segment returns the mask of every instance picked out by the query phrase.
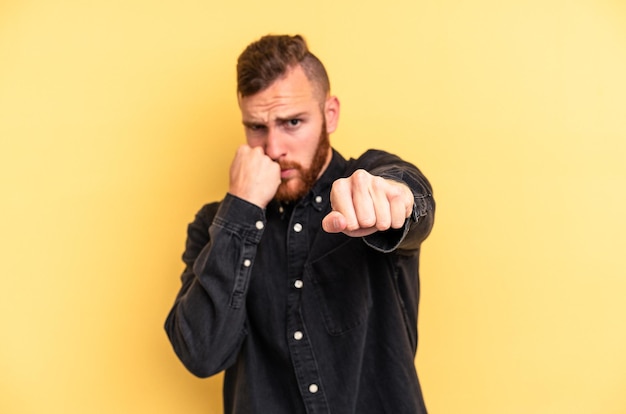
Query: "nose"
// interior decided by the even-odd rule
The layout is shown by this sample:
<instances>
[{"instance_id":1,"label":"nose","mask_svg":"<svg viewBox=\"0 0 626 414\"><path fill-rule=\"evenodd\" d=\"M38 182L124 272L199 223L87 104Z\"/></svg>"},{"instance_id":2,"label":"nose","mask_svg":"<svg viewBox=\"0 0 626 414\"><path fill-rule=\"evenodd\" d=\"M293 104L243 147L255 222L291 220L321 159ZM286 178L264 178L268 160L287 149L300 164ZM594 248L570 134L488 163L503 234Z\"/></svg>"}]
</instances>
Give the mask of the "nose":
<instances>
[{"instance_id":1,"label":"nose","mask_svg":"<svg viewBox=\"0 0 626 414\"><path fill-rule=\"evenodd\" d=\"M264 148L265 154L273 160L277 161L286 154L286 149L284 143L284 138L281 133L277 128L269 128L267 132L265 144Z\"/></svg>"}]
</instances>

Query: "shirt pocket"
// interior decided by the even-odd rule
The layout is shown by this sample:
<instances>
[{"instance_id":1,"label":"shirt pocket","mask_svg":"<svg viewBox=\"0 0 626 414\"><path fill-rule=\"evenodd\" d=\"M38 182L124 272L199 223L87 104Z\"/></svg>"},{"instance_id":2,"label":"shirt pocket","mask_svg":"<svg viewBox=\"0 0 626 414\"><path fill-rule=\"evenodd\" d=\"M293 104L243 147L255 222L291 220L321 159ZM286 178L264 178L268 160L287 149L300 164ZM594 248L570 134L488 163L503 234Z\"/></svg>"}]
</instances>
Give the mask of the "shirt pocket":
<instances>
[{"instance_id":1,"label":"shirt pocket","mask_svg":"<svg viewBox=\"0 0 626 414\"><path fill-rule=\"evenodd\" d=\"M369 263L372 259L371 255L377 254L367 247L359 237L336 248L322 257L310 263L305 267L305 271L311 280L316 297L319 302L325 326L329 334L337 336L360 326L368 317L372 304L370 267Z\"/></svg>"}]
</instances>

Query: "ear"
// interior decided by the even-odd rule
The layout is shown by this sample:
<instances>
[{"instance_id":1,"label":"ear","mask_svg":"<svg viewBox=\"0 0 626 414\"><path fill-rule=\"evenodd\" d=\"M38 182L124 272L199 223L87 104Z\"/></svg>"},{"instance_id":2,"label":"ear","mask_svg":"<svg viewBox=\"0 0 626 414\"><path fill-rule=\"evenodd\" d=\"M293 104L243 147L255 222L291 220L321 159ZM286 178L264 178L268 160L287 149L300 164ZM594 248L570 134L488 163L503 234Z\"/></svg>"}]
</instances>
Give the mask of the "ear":
<instances>
[{"instance_id":1,"label":"ear","mask_svg":"<svg viewBox=\"0 0 626 414\"><path fill-rule=\"evenodd\" d=\"M337 97L333 96L329 96L326 100L324 108L324 112L326 123L326 129L328 134L333 133L337 128L339 119L340 109L340 103Z\"/></svg>"}]
</instances>

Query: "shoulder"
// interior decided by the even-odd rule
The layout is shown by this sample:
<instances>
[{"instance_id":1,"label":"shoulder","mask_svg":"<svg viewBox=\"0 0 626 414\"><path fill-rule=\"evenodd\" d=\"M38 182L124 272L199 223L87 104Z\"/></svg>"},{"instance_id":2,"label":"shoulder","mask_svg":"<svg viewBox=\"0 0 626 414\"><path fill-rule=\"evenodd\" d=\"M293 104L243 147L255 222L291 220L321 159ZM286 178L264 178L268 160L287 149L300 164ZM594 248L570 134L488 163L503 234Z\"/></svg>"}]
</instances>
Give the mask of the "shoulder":
<instances>
[{"instance_id":1,"label":"shoulder","mask_svg":"<svg viewBox=\"0 0 626 414\"><path fill-rule=\"evenodd\" d=\"M383 150L375 149L369 149L356 158L351 158L349 162L360 165L367 164L381 164L402 162L402 159L398 156L389 152Z\"/></svg>"},{"instance_id":2,"label":"shoulder","mask_svg":"<svg viewBox=\"0 0 626 414\"><path fill-rule=\"evenodd\" d=\"M400 157L389 152L377 149L369 149L362 154L357 158L351 158L348 162L348 171L354 171L358 169L363 169L369 172L374 172L379 173L382 171L387 171L390 169L417 169L414 165L404 160Z\"/></svg>"}]
</instances>

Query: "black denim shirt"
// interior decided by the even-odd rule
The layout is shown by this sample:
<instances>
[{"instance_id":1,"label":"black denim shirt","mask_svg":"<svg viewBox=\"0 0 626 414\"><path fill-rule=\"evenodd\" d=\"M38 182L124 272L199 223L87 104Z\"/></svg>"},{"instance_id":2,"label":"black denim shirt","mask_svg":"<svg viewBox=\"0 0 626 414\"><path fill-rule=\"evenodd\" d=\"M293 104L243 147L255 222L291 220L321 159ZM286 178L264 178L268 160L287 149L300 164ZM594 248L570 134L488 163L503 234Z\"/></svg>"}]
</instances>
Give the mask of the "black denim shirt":
<instances>
[{"instance_id":1,"label":"black denim shirt","mask_svg":"<svg viewBox=\"0 0 626 414\"><path fill-rule=\"evenodd\" d=\"M166 331L177 355L188 369L197 376L206 377L226 369L224 384L224 407L226 413L247 414L338 414L427 413L414 364L417 341L417 321L419 290L418 274L420 245L432 229L435 205L430 184L417 168L388 153L370 150L357 159L346 160L334 150L331 163L307 196L293 205L282 205L273 200L265 210L228 194L221 202L205 205L190 225L183 259L186 266L181 278L182 286L165 324ZM404 182L411 188L415 200L413 214L402 229L376 233L364 238L351 238L342 234L328 234L321 229L321 220L331 210L329 196L332 183L339 178L349 176L360 167L374 174Z\"/></svg>"}]
</instances>

